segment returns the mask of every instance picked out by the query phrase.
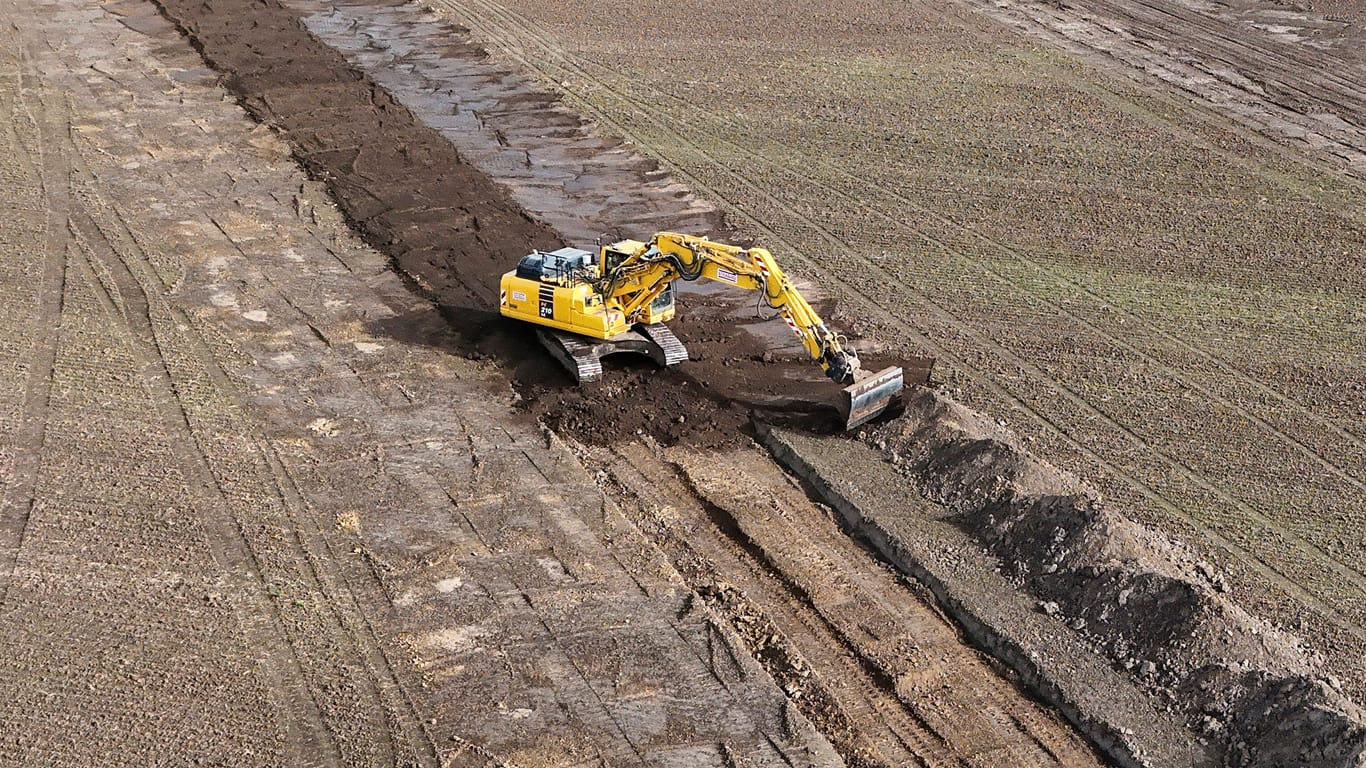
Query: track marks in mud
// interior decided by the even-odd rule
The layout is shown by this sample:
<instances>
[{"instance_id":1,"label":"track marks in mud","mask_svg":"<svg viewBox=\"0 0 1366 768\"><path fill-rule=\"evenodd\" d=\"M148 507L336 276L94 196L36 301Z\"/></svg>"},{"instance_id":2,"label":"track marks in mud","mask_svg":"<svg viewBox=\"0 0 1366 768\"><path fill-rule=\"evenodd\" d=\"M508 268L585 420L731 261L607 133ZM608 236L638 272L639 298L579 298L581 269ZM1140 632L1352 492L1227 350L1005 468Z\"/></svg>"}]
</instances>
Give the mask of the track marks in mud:
<instances>
[{"instance_id":1,"label":"track marks in mud","mask_svg":"<svg viewBox=\"0 0 1366 768\"><path fill-rule=\"evenodd\" d=\"M357 230L435 301L462 336L460 352L478 359L495 359L510 371L530 413L586 439L605 442L647 431L664 441L712 445L745 442L752 407L784 410L783 421L804 420L823 428L832 421L835 387L821 379L817 366L805 360L769 360L765 377L729 371L733 363L761 357L762 346L731 319L691 318L674 325L695 354L680 370L642 374L630 369L609 372L604 381L580 388L572 388L527 330L492 313L500 275L532 248L559 244L558 233L528 217L498 184L465 162L445 139L301 27L295 12L275 1L250 11L272 20L247 30L229 20L248 7L244 0L223 0L209 7L180 0L163 0L160 6L227 77L227 82L254 117L282 131L310 173L325 181ZM801 405L812 389L828 393L830 400ZM928 374L926 360L913 361L907 375ZM709 413L705 419L682 420L701 403ZM695 205L676 199L681 212L696 218ZM645 179L646 171L627 163L626 170ZM653 213L664 229L665 212Z\"/></svg>"},{"instance_id":2,"label":"track marks in mud","mask_svg":"<svg viewBox=\"0 0 1366 768\"><path fill-rule=\"evenodd\" d=\"M5 130L11 134L7 143L15 148L4 169L14 197L24 199L7 214L6 230L15 253L5 257L3 269L22 272L5 282L20 289L7 297L5 315L10 315L4 333L14 354L3 361L17 386L7 387L1 398L17 398L7 406L9 442L0 455L0 474L5 480L0 499L0 609L6 604L6 595L32 512L40 457L48 415L58 331L68 263L69 158L64 134L68 123L64 106L57 94L45 92L37 82L26 46L14 29L6 29L3 34L11 60L4 62L15 80L3 94L9 114Z\"/></svg>"},{"instance_id":3,"label":"track marks in mud","mask_svg":"<svg viewBox=\"0 0 1366 768\"><path fill-rule=\"evenodd\" d=\"M1361 71L1357 62L1341 59L1324 43L1315 41L1313 51L1272 39L1255 25L1211 15L1212 7L1195 9L1164 0L1090 3L1085 14L1073 8L1030 2L983 3L969 0L970 5L1016 29L1125 68L1134 68L1179 88L1282 142L1298 144L1325 157L1357 177L1366 179L1366 90L1346 72ZM1346 47L1354 42L1350 30L1334 43ZM1232 4L1216 11L1228 11L1234 18L1241 9ZM1279 22L1294 24L1295 11Z\"/></svg>"},{"instance_id":4,"label":"track marks in mud","mask_svg":"<svg viewBox=\"0 0 1366 768\"><path fill-rule=\"evenodd\" d=\"M834 765L838 760L744 653L729 666L708 666L714 620L704 611L677 615L687 596L670 570L606 504L562 445L509 410L507 384L495 370L448 354L455 335L393 276L384 259L355 240L314 183L306 180L267 130L251 131L189 54L169 44L155 62L105 12L129 13L136 5L55 4L17 18L47 22L34 36L93 43L56 46L41 71L80 104L73 242L54 384L55 406L32 540L26 542L13 598L0 614L6 674L0 676L0 724L23 764L52 765L179 759L242 765L495 765L562 761L570 749L590 760L684 763L724 756L739 764ZM460 645L461 619L497 636L487 649ZM57 54L96 55L113 45L97 76ZM452 550L464 519L490 544ZM404 644L404 633L431 629L444 645ZM271 655L281 645L300 667L295 675ZM399 582L431 599L416 610L409 591L386 592ZM327 737L316 753L307 739L311 726ZM156 18L134 17L125 26L154 29ZM130 90L139 104L137 121L125 118ZM650 570L633 573L627 560L643 557Z\"/></svg>"},{"instance_id":5,"label":"track marks in mud","mask_svg":"<svg viewBox=\"0 0 1366 768\"><path fill-rule=\"evenodd\" d=\"M132 352L161 422L160 429L170 444L189 502L201 516L202 531L215 563L225 571L224 584L246 598L232 607L246 642L259 654L260 668L276 704L288 713L280 724L287 734L291 759L301 765L339 765L347 755L332 741L323 711L324 701L306 685L307 676L294 649L305 644L284 629L270 586L280 576L264 565L273 561L267 544L251 535L262 528L237 500L225 495L223 488L241 484L243 466L251 466L241 452L228 452L226 461L236 469L225 478L221 446L205 445L202 434L207 409L221 410L208 429L239 437L244 431L221 411L230 405L222 398L223 382L212 380L216 363L193 333L188 333L190 318L169 306L163 294L167 290L121 217L102 195L96 179L84 168L79 191L85 205L73 212L72 222L84 260L82 272L87 282L102 292L105 313L126 327ZM329 637L325 627L312 637Z\"/></svg>"},{"instance_id":6,"label":"track marks in mud","mask_svg":"<svg viewBox=\"0 0 1366 768\"><path fill-rule=\"evenodd\" d=\"M114 318L108 298L78 244L65 251L66 273L49 382L52 393L44 418L45 440L35 456L33 503L3 609L6 666L3 717L6 733L22 734L20 741L6 746L22 763L60 765L67 759L85 764L112 753L153 762L156 748L191 758L213 753L232 740L238 749L276 757L273 714L253 676L247 643L232 617L232 604L202 598L223 586L196 518L182 506L191 496L186 479L178 472L174 440L162 430L154 395L140 375L144 369L125 329ZM218 659L213 675L202 675L200 653ZM207 718L203 709L216 700L220 709ZM100 383L95 392L84 385L92 378Z\"/></svg>"},{"instance_id":7,"label":"track marks in mud","mask_svg":"<svg viewBox=\"0 0 1366 768\"><path fill-rule=\"evenodd\" d=\"M30 460L32 482L6 494L25 503L27 536L14 542L16 566L0 609L7 649L6 694L0 717L22 762L49 765L98 762L112 755L153 763L172 753L180 759L316 766L347 764L435 764L436 760L337 560L268 446L241 415L237 389L218 366L220 359L239 359L212 330L167 297L182 289L187 258L140 231L112 199L156 178L178 177L179 201L224 200L244 191L228 174L203 173L191 145L211 160L223 157L210 129L186 133L174 151L159 143L167 120L184 126L184 114L215 113L199 125L241 116L210 88L167 97L179 89L140 38L97 10L51 6L13 16L24 36L51 42L49 24L96 37L91 46L39 46L13 98L30 100L5 137L19 144L17 179L42 186L31 209L54 219L46 228L52 258L6 258L3 266L58 264L62 270L45 279L3 274L16 291L7 306L27 309L32 316L0 311L6 335L20 322L41 321L53 334L30 375L47 406L26 409L36 439L0 431L0 452ZM132 29L175 35L149 8L138 3L107 6ZM95 56L117 39L119 56L99 63L101 79L62 79L86 70L63 56ZM139 122L103 123L135 91L140 98ZM161 50L181 74L198 68L192 53ZM16 519L6 507L4 534ZM1 547L9 571L10 540ZM199 242L192 254L215 245Z\"/></svg>"},{"instance_id":8,"label":"track marks in mud","mask_svg":"<svg viewBox=\"0 0 1366 768\"><path fill-rule=\"evenodd\" d=\"M315 176L325 181L365 241L390 256L403 272L420 280L423 288L465 312L494 308L499 276L532 248L558 247L558 237L546 226L528 218L491 179L464 163L452 146L371 81L353 70L340 55L305 32L296 14L273 0L263 3L222 0L203 5L182 0L159 0L158 4L214 66L226 75L226 83L253 117L285 134L301 163ZM258 20L248 31L238 21L246 15Z\"/></svg>"},{"instance_id":9,"label":"track marks in mud","mask_svg":"<svg viewBox=\"0 0 1366 768\"><path fill-rule=\"evenodd\" d=\"M975 397L1001 413L1015 412L1034 423L1053 448L1083 461L1119 492L1135 496L1182 536L1197 536L1230 553L1252 580L1284 594L1344 633L1337 642L1360 644L1363 637L1362 562L1354 551L1349 497L1363 486L1356 459L1366 457L1366 444L1344 426L1239 360L1185 339L1156 319L1119 306L1117 311L1083 315L1073 304L1111 304L1084 284L983 232L963 227L952 214L935 215L923 205L911 207L923 216L890 218L888 211L902 211L913 194L897 176L859 175L811 153L770 150L761 142L739 146L726 133L671 118L714 108L607 70L542 25L502 3L483 0L441 0L440 4L501 54L565 86L568 100L651 151L698 189L727 204L727 214L781 243L839 269L840 275L821 274L822 282L840 285L849 306L895 329L909 316L922 318L926 332L906 336L970 378ZM941 301L882 277L887 265L868 260L868 237L885 235L885 242L923 242L942 253L985 252L1001 260L994 271L974 262L955 282L992 288L991 295L1016 293L992 305L1007 309L1021 300L1049 319L1047 337L1077 338L1074 345L1128 359L1163 392L1177 392L1182 403L1193 394L1209 405L1192 425L1146 417L1142 390L1124 398L1101 399L1093 382L1061 375L1057 356L1032 360L1029 344L1004 344L963 313L961 302L950 295ZM1297 489L1321 501L1329 495L1338 500L1310 524L1298 519L1298 504L1286 498ZM1225 445L1219 434L1256 447L1254 452L1230 446L1234 469L1197 446L1202 439ZM842 228L808 211L848 210L854 223ZM774 190L825 190L828 201ZM1259 173L1256 158L1236 160L1239 168ZM1270 484L1279 501L1269 506L1263 484ZM1234 471L1251 473L1247 482L1229 480ZM1304 488L1302 471L1319 480ZM1019 313L986 311L1016 320ZM675 86L685 74L662 81Z\"/></svg>"},{"instance_id":10,"label":"track marks in mud","mask_svg":"<svg viewBox=\"0 0 1366 768\"><path fill-rule=\"evenodd\" d=\"M636 523L667 554L688 583L731 624L808 717L831 738L851 765L961 766L965 757L1019 766L1088 765L1098 760L1069 728L998 676L978 654L962 646L956 630L904 583L857 545L761 452L752 448L711 452L654 450L638 444L589 451L590 461L601 467L609 489Z\"/></svg>"}]
</instances>

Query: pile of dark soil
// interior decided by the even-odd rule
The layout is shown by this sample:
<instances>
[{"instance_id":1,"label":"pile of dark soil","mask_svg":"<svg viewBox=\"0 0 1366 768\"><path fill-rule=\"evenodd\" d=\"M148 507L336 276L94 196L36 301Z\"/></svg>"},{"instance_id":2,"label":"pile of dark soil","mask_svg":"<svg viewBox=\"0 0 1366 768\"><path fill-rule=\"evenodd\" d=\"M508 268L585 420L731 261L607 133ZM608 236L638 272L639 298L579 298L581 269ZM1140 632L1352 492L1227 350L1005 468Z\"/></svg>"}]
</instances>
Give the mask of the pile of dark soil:
<instances>
[{"instance_id":1,"label":"pile of dark soil","mask_svg":"<svg viewBox=\"0 0 1366 768\"><path fill-rule=\"evenodd\" d=\"M933 392L922 390L908 396L904 415L865 431L865 439L888 454L928 497L954 511L957 523L1000 559L1004 570L1040 601L1040 609L1066 622L1113 662L1181 711L1193 728L1221 747L1227 765L1243 766L1360 766L1366 763L1366 715L1315 673L1316 666L1297 641L1247 613L1224 595L1224 582L1214 568L1165 537L1130 521L1076 479L1033 458L1006 429Z\"/></svg>"},{"instance_id":2,"label":"pile of dark soil","mask_svg":"<svg viewBox=\"0 0 1366 768\"><path fill-rule=\"evenodd\" d=\"M836 428L835 386L809 360L775 357L723 311L702 301L682 309L673 326L694 357L677 370L661 371L630 362L610 366L603 380L577 388L523 326L496 314L499 277L533 248L550 249L564 244L557 232L527 215L501 186L463 160L453 146L307 30L295 13L275 0L155 0L166 16L190 39L208 64L224 74L224 82L254 118L278 130L311 175L324 182L355 230L439 307L456 332L455 340L416 339L418 332L388 322L375 331L449 348L452 353L491 360L508 370L527 413L582 440L599 444L646 433L667 445L682 443L711 447L748 440L753 412L762 411L765 421L824 431ZM928 361L910 361L907 380L928 374ZM639 170L642 178L659 170L648 163Z\"/></svg>"},{"instance_id":3,"label":"pile of dark soil","mask_svg":"<svg viewBox=\"0 0 1366 768\"><path fill-rule=\"evenodd\" d=\"M497 276L530 248L558 246L556 232L527 216L496 183L463 161L452 146L366 77L352 69L340 54L309 35L295 13L273 0L157 0L162 12L186 34L210 66L224 74L224 84L254 118L278 130L288 141L298 159L313 176L324 181L355 229L370 243L445 303L468 306L496 307Z\"/></svg>"}]
</instances>

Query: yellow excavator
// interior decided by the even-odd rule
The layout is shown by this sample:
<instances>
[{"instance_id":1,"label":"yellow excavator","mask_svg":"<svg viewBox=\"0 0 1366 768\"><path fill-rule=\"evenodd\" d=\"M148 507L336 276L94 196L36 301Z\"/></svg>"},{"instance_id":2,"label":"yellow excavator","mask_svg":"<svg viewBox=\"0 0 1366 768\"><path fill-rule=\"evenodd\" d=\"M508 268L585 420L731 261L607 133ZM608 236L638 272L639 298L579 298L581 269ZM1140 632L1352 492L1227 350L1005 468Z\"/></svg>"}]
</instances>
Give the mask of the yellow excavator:
<instances>
[{"instance_id":1,"label":"yellow excavator","mask_svg":"<svg viewBox=\"0 0 1366 768\"><path fill-rule=\"evenodd\" d=\"M597 254L568 246L551 252L536 251L522 258L515 269L504 274L500 286L500 314L537 325L538 339L581 383L601 377L603 356L623 352L646 354L663 367L688 360L686 348L664 324L675 316L673 282L705 279L761 293L762 300L781 315L828 378L845 386L839 404L848 430L882 413L904 385L902 368L891 367L870 375L861 369L858 355L828 328L765 249L734 246L691 235L661 231L646 242L628 239L602 246Z\"/></svg>"}]
</instances>

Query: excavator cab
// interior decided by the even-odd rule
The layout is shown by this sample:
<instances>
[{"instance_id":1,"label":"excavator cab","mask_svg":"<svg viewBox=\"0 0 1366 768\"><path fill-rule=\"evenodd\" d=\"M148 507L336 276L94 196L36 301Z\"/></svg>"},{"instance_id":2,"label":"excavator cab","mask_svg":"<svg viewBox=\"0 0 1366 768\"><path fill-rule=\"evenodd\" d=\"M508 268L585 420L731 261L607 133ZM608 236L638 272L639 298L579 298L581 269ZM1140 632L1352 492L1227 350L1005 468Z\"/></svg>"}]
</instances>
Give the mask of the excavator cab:
<instances>
[{"instance_id":1,"label":"excavator cab","mask_svg":"<svg viewBox=\"0 0 1366 768\"><path fill-rule=\"evenodd\" d=\"M661 318L667 316L673 316L674 310L674 286L671 284L664 288L654 300L650 302L649 309L650 319L646 321L652 323L661 321L653 318Z\"/></svg>"},{"instance_id":2,"label":"excavator cab","mask_svg":"<svg viewBox=\"0 0 1366 768\"><path fill-rule=\"evenodd\" d=\"M621 264L629 259L647 245L639 240L624 239L602 247L601 252L602 274L606 275L614 272Z\"/></svg>"}]
</instances>

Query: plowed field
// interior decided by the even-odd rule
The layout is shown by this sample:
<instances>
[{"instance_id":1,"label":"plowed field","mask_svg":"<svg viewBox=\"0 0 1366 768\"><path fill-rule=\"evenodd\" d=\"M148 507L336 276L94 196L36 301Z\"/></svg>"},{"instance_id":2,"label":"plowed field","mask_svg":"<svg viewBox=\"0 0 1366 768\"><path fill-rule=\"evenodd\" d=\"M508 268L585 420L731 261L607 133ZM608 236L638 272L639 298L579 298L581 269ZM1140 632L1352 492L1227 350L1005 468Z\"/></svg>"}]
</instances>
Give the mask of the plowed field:
<instances>
[{"instance_id":1,"label":"plowed field","mask_svg":"<svg viewBox=\"0 0 1366 768\"><path fill-rule=\"evenodd\" d=\"M0 290L0 673L0 765L840 766L1100 766L1106 741L1030 696L1007 670L969 646L921 587L870 554L750 439L752 412L812 432L828 427L812 369L735 302L701 290L685 294L680 329L695 358L675 371L617 367L598 385L572 389L525 332L494 313L496 276L528 250L613 232L694 229L770 245L832 320L885 362L940 358L939 385L1017 430L1041 455L1096 482L1130 514L1187 540L1229 571L1235 597L1309 639L1358 698L1366 688L1366 352L1361 87L1350 31L1303 12L1252 5L1195 11L1151 3L949 5L868 0L721 3L600 0L433 0L440 13L403 3L300 0L0 0ZM1170 765L1203 759L1203 739L1172 726ZM1044 622L1051 612L1001 586L988 596ZM1139 692L1107 666L1097 699Z\"/></svg>"},{"instance_id":2,"label":"plowed field","mask_svg":"<svg viewBox=\"0 0 1366 768\"><path fill-rule=\"evenodd\" d=\"M1228 570L1237 597L1310 640L1359 694L1366 683L1359 660L1366 645L1366 302L1366 192L1358 179L1363 81L1350 30L1300 13L1297 29L1327 29L1308 43L1260 27L1278 8L1248 6L1241 15L1181 11L1187 23L1173 23L1163 3L1113 3L1104 8L1058 10L1051 25L1021 21L1018 34L962 6L882 2L799 3L781 13L762 3L441 0L436 4L504 60L533 71L600 122L649 151L841 302L836 322L871 334L904 353L938 355L950 390L1019 431L1049 461L1092 479L1131 514L1197 546ZM1122 40L1146 42L1142 60L1091 39L1059 40L1056 31L1104 16Z\"/></svg>"}]
</instances>

